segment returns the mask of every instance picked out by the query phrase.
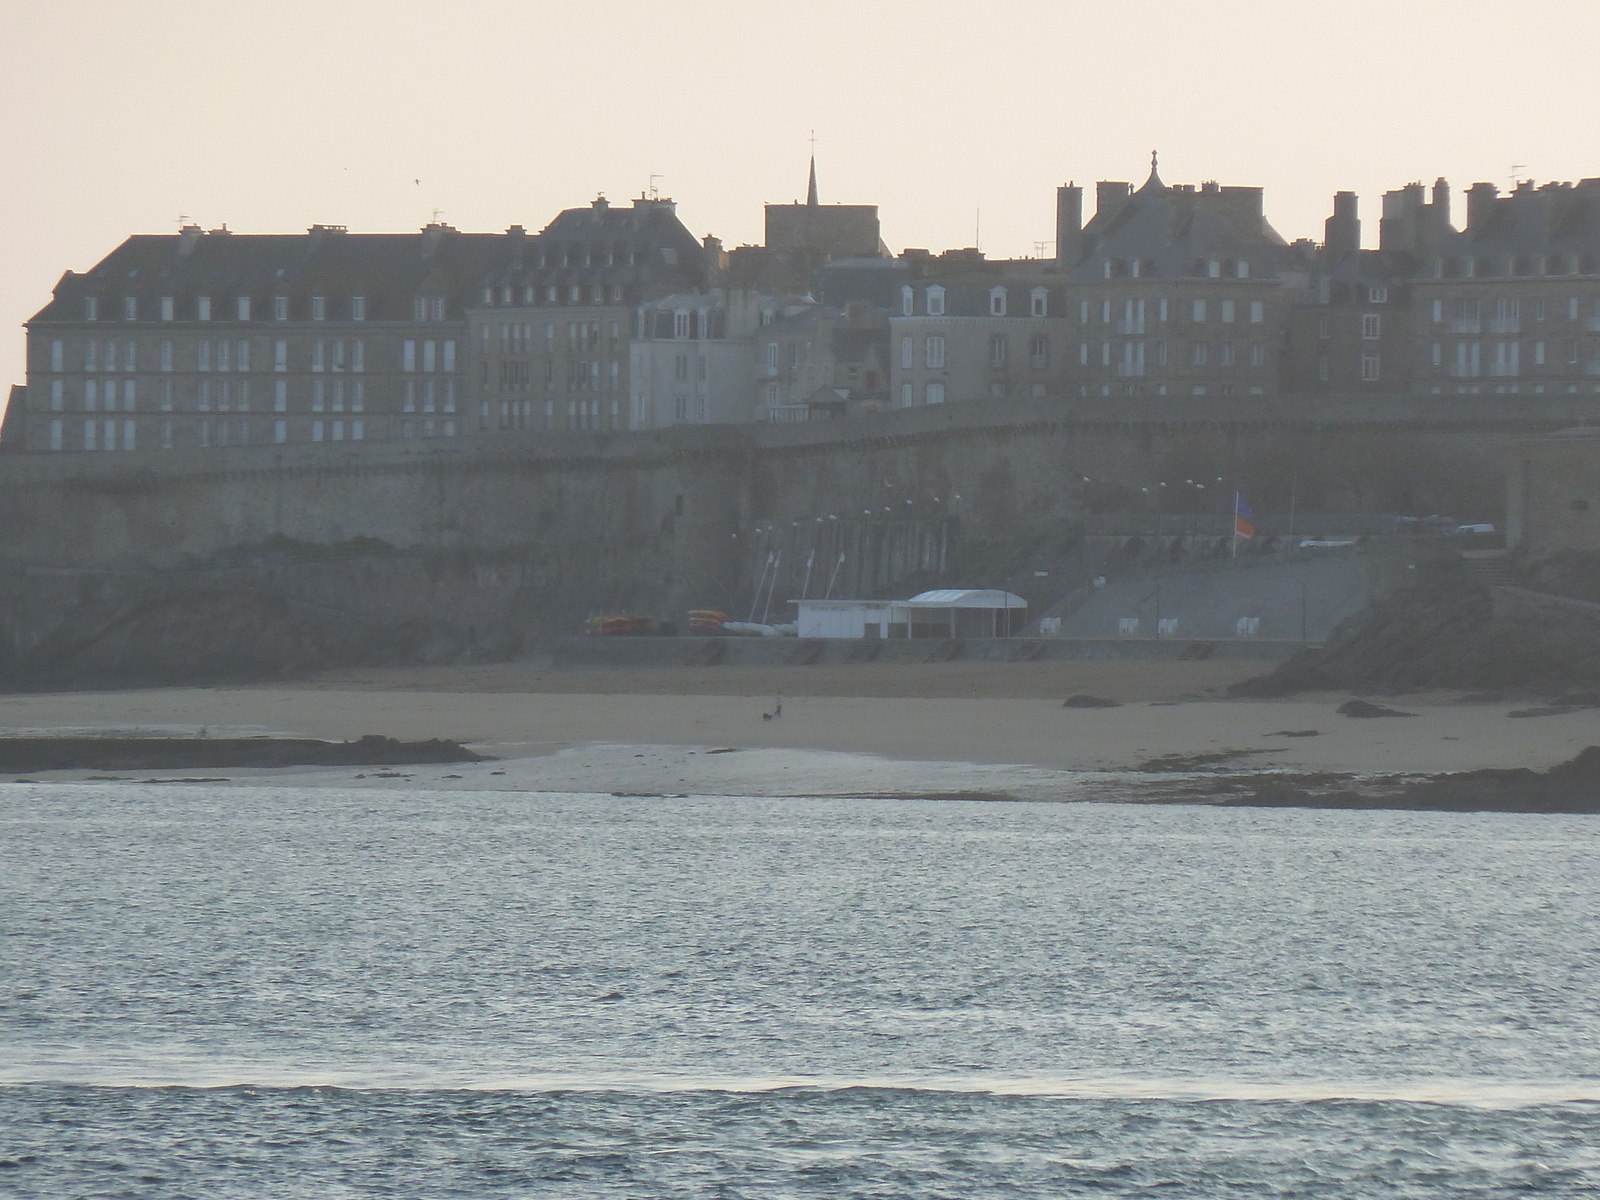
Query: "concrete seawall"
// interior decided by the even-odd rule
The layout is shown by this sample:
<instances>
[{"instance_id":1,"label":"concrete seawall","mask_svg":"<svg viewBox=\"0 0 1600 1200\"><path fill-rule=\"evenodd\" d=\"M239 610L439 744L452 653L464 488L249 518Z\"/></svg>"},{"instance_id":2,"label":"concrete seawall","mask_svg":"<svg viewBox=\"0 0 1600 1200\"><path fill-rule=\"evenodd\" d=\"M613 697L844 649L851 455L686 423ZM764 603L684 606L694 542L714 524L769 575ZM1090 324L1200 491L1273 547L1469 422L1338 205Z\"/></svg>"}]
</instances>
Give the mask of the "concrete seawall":
<instances>
[{"instance_id":1,"label":"concrete seawall","mask_svg":"<svg viewBox=\"0 0 1600 1200\"><path fill-rule=\"evenodd\" d=\"M1326 512L1441 511L1476 517L1499 513L1505 442L1581 421L1592 403L1579 397L1143 397L968 403L796 426L687 427L650 433L532 433L482 440L251 447L204 451L0 456L0 622L11 659L81 653L96 631L122 623L130 648L139 640L125 615L157 594L179 594L203 608L221 595L262 597L314 626L312 608L405 634L416 653L491 653L578 629L591 612L628 611L671 617L698 606L746 615L760 577L778 604L802 592L891 596L939 583L994 583L1013 573L1032 581L1041 562L1069 564L1085 520L1215 519L1233 490L1246 491L1258 512L1316 508ZM1034 588L1036 607L1067 586L1060 567Z\"/></svg>"}]
</instances>

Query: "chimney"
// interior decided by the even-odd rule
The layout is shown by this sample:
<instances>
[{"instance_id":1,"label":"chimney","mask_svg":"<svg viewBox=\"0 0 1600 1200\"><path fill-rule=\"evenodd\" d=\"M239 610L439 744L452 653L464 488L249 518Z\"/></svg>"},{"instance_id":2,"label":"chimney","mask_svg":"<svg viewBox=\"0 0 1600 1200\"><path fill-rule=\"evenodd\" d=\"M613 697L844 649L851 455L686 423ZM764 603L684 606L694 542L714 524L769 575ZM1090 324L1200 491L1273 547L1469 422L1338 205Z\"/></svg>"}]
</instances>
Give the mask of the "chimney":
<instances>
[{"instance_id":1,"label":"chimney","mask_svg":"<svg viewBox=\"0 0 1600 1200\"><path fill-rule=\"evenodd\" d=\"M721 254L723 247L721 240L717 237L708 233L702 240L702 246L704 251L710 254Z\"/></svg>"},{"instance_id":2,"label":"chimney","mask_svg":"<svg viewBox=\"0 0 1600 1200\"><path fill-rule=\"evenodd\" d=\"M1325 252L1330 268L1360 248L1360 223L1358 213L1359 198L1354 191L1341 191L1334 194L1333 213L1325 223Z\"/></svg>"},{"instance_id":3,"label":"chimney","mask_svg":"<svg viewBox=\"0 0 1600 1200\"><path fill-rule=\"evenodd\" d=\"M1434 218L1438 223L1441 229L1449 225L1451 204L1450 189L1445 177L1438 177L1432 189L1432 204L1435 210Z\"/></svg>"},{"instance_id":4,"label":"chimney","mask_svg":"<svg viewBox=\"0 0 1600 1200\"><path fill-rule=\"evenodd\" d=\"M1393 252L1420 252L1419 229L1424 201L1425 190L1421 182L1413 182L1402 188L1385 193L1382 202L1382 215L1380 221L1380 249Z\"/></svg>"},{"instance_id":5,"label":"chimney","mask_svg":"<svg viewBox=\"0 0 1600 1200\"><path fill-rule=\"evenodd\" d=\"M1131 193L1131 185L1124 181L1099 181L1096 185L1096 220L1107 221L1125 205Z\"/></svg>"},{"instance_id":6,"label":"chimney","mask_svg":"<svg viewBox=\"0 0 1600 1200\"><path fill-rule=\"evenodd\" d=\"M1495 185L1485 182L1476 182L1467 191L1467 231L1475 235L1484 231L1493 212L1499 191Z\"/></svg>"},{"instance_id":7,"label":"chimney","mask_svg":"<svg viewBox=\"0 0 1600 1200\"><path fill-rule=\"evenodd\" d=\"M180 229L180 243L179 250L180 256L187 256L192 253L202 233L202 227L197 224L187 224Z\"/></svg>"},{"instance_id":8,"label":"chimney","mask_svg":"<svg viewBox=\"0 0 1600 1200\"><path fill-rule=\"evenodd\" d=\"M1078 259L1081 248L1082 213L1082 189L1072 183L1057 188L1056 225L1056 264L1058 270L1064 270Z\"/></svg>"}]
</instances>

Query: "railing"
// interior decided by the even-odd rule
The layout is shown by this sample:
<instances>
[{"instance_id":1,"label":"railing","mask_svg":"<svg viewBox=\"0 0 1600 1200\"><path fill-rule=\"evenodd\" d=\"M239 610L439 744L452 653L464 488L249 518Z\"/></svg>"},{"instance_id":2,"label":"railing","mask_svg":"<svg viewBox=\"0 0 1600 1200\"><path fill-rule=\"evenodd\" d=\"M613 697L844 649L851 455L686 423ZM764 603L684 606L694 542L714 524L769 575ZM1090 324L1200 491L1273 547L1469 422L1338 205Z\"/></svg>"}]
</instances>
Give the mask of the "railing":
<instances>
[{"instance_id":1,"label":"railing","mask_svg":"<svg viewBox=\"0 0 1600 1200\"><path fill-rule=\"evenodd\" d=\"M770 423L779 424L798 423L808 421L811 412L808 404L772 406L768 411L768 419Z\"/></svg>"}]
</instances>

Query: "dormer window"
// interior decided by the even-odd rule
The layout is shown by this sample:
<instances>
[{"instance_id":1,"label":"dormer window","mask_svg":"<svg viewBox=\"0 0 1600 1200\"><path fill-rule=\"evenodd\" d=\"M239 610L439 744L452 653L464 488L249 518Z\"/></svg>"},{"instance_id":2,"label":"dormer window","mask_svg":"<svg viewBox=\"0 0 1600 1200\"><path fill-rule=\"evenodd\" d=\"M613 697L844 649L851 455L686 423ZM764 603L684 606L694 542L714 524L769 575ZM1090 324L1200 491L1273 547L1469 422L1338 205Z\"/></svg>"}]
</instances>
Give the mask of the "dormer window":
<instances>
[{"instance_id":1,"label":"dormer window","mask_svg":"<svg viewBox=\"0 0 1600 1200\"><path fill-rule=\"evenodd\" d=\"M431 314L434 321L442 321L444 318L445 303L443 297L432 297L430 303Z\"/></svg>"},{"instance_id":2,"label":"dormer window","mask_svg":"<svg viewBox=\"0 0 1600 1200\"><path fill-rule=\"evenodd\" d=\"M1222 273L1222 265L1220 260L1208 260L1206 264L1206 275L1210 278L1220 278Z\"/></svg>"},{"instance_id":3,"label":"dormer window","mask_svg":"<svg viewBox=\"0 0 1600 1200\"><path fill-rule=\"evenodd\" d=\"M1235 277L1241 279L1245 279L1250 277L1250 266L1248 261L1241 260L1236 263L1235 270Z\"/></svg>"},{"instance_id":4,"label":"dormer window","mask_svg":"<svg viewBox=\"0 0 1600 1200\"><path fill-rule=\"evenodd\" d=\"M914 309L914 296L913 289L909 286L902 286L900 295L901 303L901 315L906 316L912 316Z\"/></svg>"},{"instance_id":5,"label":"dormer window","mask_svg":"<svg viewBox=\"0 0 1600 1200\"><path fill-rule=\"evenodd\" d=\"M1048 315L1048 294L1047 289L1040 287L1032 290L1030 294L1031 306L1031 316L1036 317L1044 317Z\"/></svg>"},{"instance_id":6,"label":"dormer window","mask_svg":"<svg viewBox=\"0 0 1600 1200\"><path fill-rule=\"evenodd\" d=\"M288 319L288 298L285 296L277 296L273 298L273 318L277 321L283 321Z\"/></svg>"},{"instance_id":7,"label":"dormer window","mask_svg":"<svg viewBox=\"0 0 1600 1200\"><path fill-rule=\"evenodd\" d=\"M123 302L123 319L129 321L133 321L137 319L137 299L134 297L124 297Z\"/></svg>"},{"instance_id":8,"label":"dormer window","mask_svg":"<svg viewBox=\"0 0 1600 1200\"><path fill-rule=\"evenodd\" d=\"M365 303L365 296L354 296L351 300L351 319L354 321L364 321L366 316Z\"/></svg>"},{"instance_id":9,"label":"dormer window","mask_svg":"<svg viewBox=\"0 0 1600 1200\"><path fill-rule=\"evenodd\" d=\"M511 286L503 286L501 299L503 305L511 305L513 302L513 290Z\"/></svg>"},{"instance_id":10,"label":"dormer window","mask_svg":"<svg viewBox=\"0 0 1600 1200\"><path fill-rule=\"evenodd\" d=\"M313 296L311 299L311 319L314 321L325 321L326 303L325 296Z\"/></svg>"},{"instance_id":11,"label":"dormer window","mask_svg":"<svg viewBox=\"0 0 1600 1200\"><path fill-rule=\"evenodd\" d=\"M90 321L97 321L98 302L96 297L85 297L85 320Z\"/></svg>"},{"instance_id":12,"label":"dormer window","mask_svg":"<svg viewBox=\"0 0 1600 1200\"><path fill-rule=\"evenodd\" d=\"M1368 288L1368 299L1370 303L1376 304L1387 303L1388 299L1388 291L1387 287L1379 287L1375 286Z\"/></svg>"},{"instance_id":13,"label":"dormer window","mask_svg":"<svg viewBox=\"0 0 1600 1200\"><path fill-rule=\"evenodd\" d=\"M929 315L945 315L945 290L942 286L934 285L926 288L926 310Z\"/></svg>"},{"instance_id":14,"label":"dormer window","mask_svg":"<svg viewBox=\"0 0 1600 1200\"><path fill-rule=\"evenodd\" d=\"M492 306L494 302L494 295L492 287L487 286L484 288L483 303L488 306Z\"/></svg>"},{"instance_id":15,"label":"dormer window","mask_svg":"<svg viewBox=\"0 0 1600 1200\"><path fill-rule=\"evenodd\" d=\"M209 321L211 318L211 304L209 296L201 296L197 298L197 319L200 321Z\"/></svg>"},{"instance_id":16,"label":"dormer window","mask_svg":"<svg viewBox=\"0 0 1600 1200\"><path fill-rule=\"evenodd\" d=\"M173 297L167 296L161 298L160 305L160 320L168 322L173 321L175 316L175 306Z\"/></svg>"},{"instance_id":17,"label":"dormer window","mask_svg":"<svg viewBox=\"0 0 1600 1200\"><path fill-rule=\"evenodd\" d=\"M236 297L236 318L240 321L248 321L250 318L251 304L249 297Z\"/></svg>"},{"instance_id":18,"label":"dormer window","mask_svg":"<svg viewBox=\"0 0 1600 1200\"><path fill-rule=\"evenodd\" d=\"M989 311L992 316L1005 316L1007 309L1007 293L1005 288L997 286L990 290L989 299Z\"/></svg>"},{"instance_id":19,"label":"dormer window","mask_svg":"<svg viewBox=\"0 0 1600 1200\"><path fill-rule=\"evenodd\" d=\"M1113 278L1113 265L1112 260L1108 259L1103 261L1103 278L1108 279Z\"/></svg>"},{"instance_id":20,"label":"dormer window","mask_svg":"<svg viewBox=\"0 0 1600 1200\"><path fill-rule=\"evenodd\" d=\"M1142 271L1141 272L1142 265L1140 260L1135 259L1130 262L1130 275L1133 279L1141 277Z\"/></svg>"},{"instance_id":21,"label":"dormer window","mask_svg":"<svg viewBox=\"0 0 1600 1200\"><path fill-rule=\"evenodd\" d=\"M686 339L690 337L690 313L686 310L678 310L674 317L674 337L680 339Z\"/></svg>"}]
</instances>

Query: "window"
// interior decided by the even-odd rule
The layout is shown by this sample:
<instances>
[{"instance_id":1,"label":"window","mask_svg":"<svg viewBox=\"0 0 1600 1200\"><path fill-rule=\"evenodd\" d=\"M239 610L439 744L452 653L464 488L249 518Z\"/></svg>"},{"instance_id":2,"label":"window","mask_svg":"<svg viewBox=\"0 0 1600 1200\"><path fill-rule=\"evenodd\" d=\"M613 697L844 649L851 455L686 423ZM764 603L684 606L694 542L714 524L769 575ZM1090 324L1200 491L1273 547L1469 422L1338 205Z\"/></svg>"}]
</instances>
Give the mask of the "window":
<instances>
[{"instance_id":1,"label":"window","mask_svg":"<svg viewBox=\"0 0 1600 1200\"><path fill-rule=\"evenodd\" d=\"M312 380L311 389L311 408L313 412L323 412L326 406L326 399L325 382L320 379Z\"/></svg>"},{"instance_id":2,"label":"window","mask_svg":"<svg viewBox=\"0 0 1600 1200\"><path fill-rule=\"evenodd\" d=\"M1102 324L1109 324L1112 319L1112 302L1109 300L1103 300L1101 304L1101 310L1100 319Z\"/></svg>"},{"instance_id":3,"label":"window","mask_svg":"<svg viewBox=\"0 0 1600 1200\"><path fill-rule=\"evenodd\" d=\"M162 380L160 386L160 390L158 403L161 411L171 412L174 407L174 386L171 380Z\"/></svg>"},{"instance_id":4,"label":"window","mask_svg":"<svg viewBox=\"0 0 1600 1200\"><path fill-rule=\"evenodd\" d=\"M1192 346L1192 355L1191 359L1192 365L1201 366L1206 365L1208 358L1207 344L1200 342L1195 342Z\"/></svg>"},{"instance_id":5,"label":"window","mask_svg":"<svg viewBox=\"0 0 1600 1200\"><path fill-rule=\"evenodd\" d=\"M1220 302L1220 320L1224 323L1233 323L1235 318L1235 301L1229 299L1225 299Z\"/></svg>"},{"instance_id":6,"label":"window","mask_svg":"<svg viewBox=\"0 0 1600 1200\"><path fill-rule=\"evenodd\" d=\"M1252 367L1262 367L1265 363L1265 352L1264 343L1251 343L1249 353L1249 362Z\"/></svg>"},{"instance_id":7,"label":"window","mask_svg":"<svg viewBox=\"0 0 1600 1200\"><path fill-rule=\"evenodd\" d=\"M1545 298L1540 298L1536 298L1532 301L1534 321L1545 321L1547 309Z\"/></svg>"},{"instance_id":8,"label":"window","mask_svg":"<svg viewBox=\"0 0 1600 1200\"><path fill-rule=\"evenodd\" d=\"M1196 323L1202 323L1206 321L1206 301L1203 299L1197 299L1192 302L1192 321Z\"/></svg>"},{"instance_id":9,"label":"window","mask_svg":"<svg viewBox=\"0 0 1600 1200\"><path fill-rule=\"evenodd\" d=\"M366 316L365 297L357 295L351 298L351 319L354 321L364 321Z\"/></svg>"},{"instance_id":10,"label":"window","mask_svg":"<svg viewBox=\"0 0 1600 1200\"><path fill-rule=\"evenodd\" d=\"M444 312L445 306L443 297L433 297L430 302L431 316L434 321L440 321L444 320Z\"/></svg>"},{"instance_id":11,"label":"window","mask_svg":"<svg viewBox=\"0 0 1600 1200\"><path fill-rule=\"evenodd\" d=\"M311 424L312 433L310 438L314 442L322 442L324 439L324 431L325 423L321 420L314 420ZM409 430L406 435L409 436Z\"/></svg>"},{"instance_id":12,"label":"window","mask_svg":"<svg viewBox=\"0 0 1600 1200\"><path fill-rule=\"evenodd\" d=\"M1367 340L1377 340L1381 335L1381 318L1379 314L1363 314L1362 321L1362 339Z\"/></svg>"},{"instance_id":13,"label":"window","mask_svg":"<svg viewBox=\"0 0 1600 1200\"><path fill-rule=\"evenodd\" d=\"M924 360L926 369L943 369L945 365L945 340L943 336L930 336L926 339Z\"/></svg>"},{"instance_id":14,"label":"window","mask_svg":"<svg viewBox=\"0 0 1600 1200\"><path fill-rule=\"evenodd\" d=\"M1085 342L1079 344L1079 366L1087 366L1089 362L1089 344Z\"/></svg>"},{"instance_id":15,"label":"window","mask_svg":"<svg viewBox=\"0 0 1600 1200\"><path fill-rule=\"evenodd\" d=\"M1361 360L1361 377L1364 382L1377 381L1380 376L1380 363L1379 356L1375 354L1364 354Z\"/></svg>"},{"instance_id":16,"label":"window","mask_svg":"<svg viewBox=\"0 0 1600 1200\"><path fill-rule=\"evenodd\" d=\"M352 380L349 386L351 399L350 406L352 412L364 412L364 380ZM453 402L448 408L453 411Z\"/></svg>"},{"instance_id":17,"label":"window","mask_svg":"<svg viewBox=\"0 0 1600 1200\"><path fill-rule=\"evenodd\" d=\"M1218 260L1209 260L1206 265L1206 276L1213 278L1219 278L1221 275L1221 262Z\"/></svg>"},{"instance_id":18,"label":"window","mask_svg":"<svg viewBox=\"0 0 1600 1200\"><path fill-rule=\"evenodd\" d=\"M313 296L311 299L311 319L314 321L321 321L325 319L326 301L324 296Z\"/></svg>"},{"instance_id":19,"label":"window","mask_svg":"<svg viewBox=\"0 0 1600 1200\"><path fill-rule=\"evenodd\" d=\"M423 361L422 370L427 373L435 372L436 362L436 342L431 339L423 341Z\"/></svg>"},{"instance_id":20,"label":"window","mask_svg":"<svg viewBox=\"0 0 1600 1200\"><path fill-rule=\"evenodd\" d=\"M908 286L901 287L900 301L901 315L906 316L912 315L914 303L913 290Z\"/></svg>"},{"instance_id":21,"label":"window","mask_svg":"<svg viewBox=\"0 0 1600 1200\"><path fill-rule=\"evenodd\" d=\"M236 347L236 369L241 372L249 372L249 342L245 340L238 340Z\"/></svg>"},{"instance_id":22,"label":"window","mask_svg":"<svg viewBox=\"0 0 1600 1200\"><path fill-rule=\"evenodd\" d=\"M1431 365L1436 368L1442 366L1442 344L1438 342L1431 343Z\"/></svg>"},{"instance_id":23,"label":"window","mask_svg":"<svg viewBox=\"0 0 1600 1200\"><path fill-rule=\"evenodd\" d=\"M124 297L123 302L123 319L127 321L135 321L137 318L137 299L134 297Z\"/></svg>"},{"instance_id":24,"label":"window","mask_svg":"<svg viewBox=\"0 0 1600 1200\"><path fill-rule=\"evenodd\" d=\"M1264 324L1264 302L1260 300L1253 300L1249 302L1249 314L1250 323L1255 324Z\"/></svg>"},{"instance_id":25,"label":"window","mask_svg":"<svg viewBox=\"0 0 1600 1200\"><path fill-rule=\"evenodd\" d=\"M1579 314L1579 302L1576 296L1568 299L1567 316L1568 320L1577 321ZM93 319L92 315L89 319Z\"/></svg>"},{"instance_id":26,"label":"window","mask_svg":"<svg viewBox=\"0 0 1600 1200\"><path fill-rule=\"evenodd\" d=\"M766 345L766 370L768 374L774 374L778 371L779 351L779 345L775 341Z\"/></svg>"},{"instance_id":27,"label":"window","mask_svg":"<svg viewBox=\"0 0 1600 1200\"><path fill-rule=\"evenodd\" d=\"M287 348L288 344L286 340L277 340L274 344L274 360L273 371L278 372L285 372L288 368L288 355Z\"/></svg>"},{"instance_id":28,"label":"window","mask_svg":"<svg viewBox=\"0 0 1600 1200\"><path fill-rule=\"evenodd\" d=\"M1231 366L1235 364L1235 344L1230 341L1221 343L1219 349L1219 365L1227 366Z\"/></svg>"},{"instance_id":29,"label":"window","mask_svg":"<svg viewBox=\"0 0 1600 1200\"><path fill-rule=\"evenodd\" d=\"M360 420L354 420L350 422L350 434L351 440L364 440L364 421ZM446 422L445 425L447 434L453 435L454 430L453 426L453 422Z\"/></svg>"},{"instance_id":30,"label":"window","mask_svg":"<svg viewBox=\"0 0 1600 1200\"><path fill-rule=\"evenodd\" d=\"M452 339L447 339L442 342L442 370L447 373L456 371L456 342ZM361 370L361 366L353 366L352 370ZM355 346L358 352L361 344L358 342ZM524 326L525 331L529 330L530 326ZM525 341L532 339L525 335ZM359 352L356 360L359 361Z\"/></svg>"},{"instance_id":31,"label":"window","mask_svg":"<svg viewBox=\"0 0 1600 1200\"><path fill-rule=\"evenodd\" d=\"M288 425L287 421L279 419L273 422L273 433L274 442L278 444L286 443L288 439L287 433Z\"/></svg>"},{"instance_id":32,"label":"window","mask_svg":"<svg viewBox=\"0 0 1600 1200\"><path fill-rule=\"evenodd\" d=\"M925 404L931 405L944 403L945 397L945 383L938 381L926 383L925 392Z\"/></svg>"},{"instance_id":33,"label":"window","mask_svg":"<svg viewBox=\"0 0 1600 1200\"><path fill-rule=\"evenodd\" d=\"M1320 356L1317 361L1317 368L1318 378L1320 382L1328 382L1330 378L1330 364L1329 359L1325 356Z\"/></svg>"},{"instance_id":34,"label":"window","mask_svg":"<svg viewBox=\"0 0 1600 1200\"><path fill-rule=\"evenodd\" d=\"M926 288L926 306L928 315L943 315L945 311L945 288L936 285Z\"/></svg>"},{"instance_id":35,"label":"window","mask_svg":"<svg viewBox=\"0 0 1600 1200\"><path fill-rule=\"evenodd\" d=\"M1008 357L1008 340L1002 335L994 335L990 338L989 353L989 359L991 367L1002 368L1006 366Z\"/></svg>"},{"instance_id":36,"label":"window","mask_svg":"<svg viewBox=\"0 0 1600 1200\"><path fill-rule=\"evenodd\" d=\"M85 318L88 322L97 320L97 312L98 306L97 297L85 297Z\"/></svg>"},{"instance_id":37,"label":"window","mask_svg":"<svg viewBox=\"0 0 1600 1200\"><path fill-rule=\"evenodd\" d=\"M1047 368L1049 359L1049 339L1039 334L1031 338L1029 349L1030 366L1035 370Z\"/></svg>"},{"instance_id":38,"label":"window","mask_svg":"<svg viewBox=\"0 0 1600 1200\"><path fill-rule=\"evenodd\" d=\"M174 298L169 296L161 297L160 307L161 320L171 322L174 318Z\"/></svg>"},{"instance_id":39,"label":"window","mask_svg":"<svg viewBox=\"0 0 1600 1200\"><path fill-rule=\"evenodd\" d=\"M913 338L909 336L902 336L900 340L900 364L903 369L911 369L914 364L914 353Z\"/></svg>"},{"instance_id":40,"label":"window","mask_svg":"<svg viewBox=\"0 0 1600 1200\"><path fill-rule=\"evenodd\" d=\"M674 315L674 337L678 339L687 339L690 335L690 314L685 310L678 310Z\"/></svg>"},{"instance_id":41,"label":"window","mask_svg":"<svg viewBox=\"0 0 1600 1200\"><path fill-rule=\"evenodd\" d=\"M1002 287L996 287L990 290L990 315L997 316L1005 316L1007 309L1007 296L1006 289Z\"/></svg>"},{"instance_id":42,"label":"window","mask_svg":"<svg viewBox=\"0 0 1600 1200\"><path fill-rule=\"evenodd\" d=\"M64 342L60 340L53 340L50 344L50 369L55 372L60 372L64 370Z\"/></svg>"},{"instance_id":43,"label":"window","mask_svg":"<svg viewBox=\"0 0 1600 1200\"><path fill-rule=\"evenodd\" d=\"M403 343L402 352L402 370L406 372L414 372L416 368L416 341L406 339Z\"/></svg>"},{"instance_id":44,"label":"window","mask_svg":"<svg viewBox=\"0 0 1600 1200\"><path fill-rule=\"evenodd\" d=\"M312 343L311 368L312 372L322 372L325 368L325 343L319 340Z\"/></svg>"},{"instance_id":45,"label":"window","mask_svg":"<svg viewBox=\"0 0 1600 1200\"><path fill-rule=\"evenodd\" d=\"M236 316L239 321L246 321L250 320L251 303L250 297L236 297Z\"/></svg>"},{"instance_id":46,"label":"window","mask_svg":"<svg viewBox=\"0 0 1600 1200\"><path fill-rule=\"evenodd\" d=\"M1088 324L1090 320L1090 301L1086 300L1081 300L1079 307L1079 316L1080 324Z\"/></svg>"},{"instance_id":47,"label":"window","mask_svg":"<svg viewBox=\"0 0 1600 1200\"><path fill-rule=\"evenodd\" d=\"M197 298L197 319L200 321L209 321L211 318L211 309L210 298L207 296L201 296Z\"/></svg>"},{"instance_id":48,"label":"window","mask_svg":"<svg viewBox=\"0 0 1600 1200\"><path fill-rule=\"evenodd\" d=\"M911 407L913 400L913 392L912 383L905 382L900 385L900 407Z\"/></svg>"},{"instance_id":49,"label":"window","mask_svg":"<svg viewBox=\"0 0 1600 1200\"><path fill-rule=\"evenodd\" d=\"M1534 361L1535 365L1544 365L1546 361L1546 356L1545 343L1541 341L1534 342Z\"/></svg>"},{"instance_id":50,"label":"window","mask_svg":"<svg viewBox=\"0 0 1600 1200\"><path fill-rule=\"evenodd\" d=\"M50 430L49 435L51 451L61 451L64 447L64 421L60 419L50 421Z\"/></svg>"},{"instance_id":51,"label":"window","mask_svg":"<svg viewBox=\"0 0 1600 1200\"><path fill-rule=\"evenodd\" d=\"M1048 315L1048 291L1043 288L1036 288L1030 293L1031 301L1031 316L1036 317L1044 317Z\"/></svg>"},{"instance_id":52,"label":"window","mask_svg":"<svg viewBox=\"0 0 1600 1200\"><path fill-rule=\"evenodd\" d=\"M52 411L64 411L64 382L59 379L51 380L50 391L50 407Z\"/></svg>"},{"instance_id":53,"label":"window","mask_svg":"<svg viewBox=\"0 0 1600 1200\"><path fill-rule=\"evenodd\" d=\"M1432 321L1439 324L1443 319L1443 301L1440 299L1433 299L1431 306Z\"/></svg>"},{"instance_id":54,"label":"window","mask_svg":"<svg viewBox=\"0 0 1600 1200\"><path fill-rule=\"evenodd\" d=\"M273 319L277 321L283 321L288 319L288 298L285 296L275 296L273 299Z\"/></svg>"},{"instance_id":55,"label":"window","mask_svg":"<svg viewBox=\"0 0 1600 1200\"><path fill-rule=\"evenodd\" d=\"M1374 304L1380 304L1387 303L1388 299L1388 291L1387 287L1379 286L1368 287L1368 302Z\"/></svg>"},{"instance_id":56,"label":"window","mask_svg":"<svg viewBox=\"0 0 1600 1200\"><path fill-rule=\"evenodd\" d=\"M1111 359L1111 343L1104 341L1101 345L1101 366L1109 366Z\"/></svg>"},{"instance_id":57,"label":"window","mask_svg":"<svg viewBox=\"0 0 1600 1200\"><path fill-rule=\"evenodd\" d=\"M1245 279L1250 277L1250 266L1248 261L1240 260L1236 265L1235 276L1240 279Z\"/></svg>"},{"instance_id":58,"label":"window","mask_svg":"<svg viewBox=\"0 0 1600 1200\"><path fill-rule=\"evenodd\" d=\"M287 390L288 386L286 380L276 380L274 384L273 408L275 412L283 412L287 411L288 394Z\"/></svg>"},{"instance_id":59,"label":"window","mask_svg":"<svg viewBox=\"0 0 1600 1200\"><path fill-rule=\"evenodd\" d=\"M689 365L689 358L685 355L679 355L675 357L675 379L680 382L687 382L690 376Z\"/></svg>"},{"instance_id":60,"label":"window","mask_svg":"<svg viewBox=\"0 0 1600 1200\"><path fill-rule=\"evenodd\" d=\"M211 362L210 353L210 343L202 341L197 344L197 369L202 372L209 371Z\"/></svg>"}]
</instances>

